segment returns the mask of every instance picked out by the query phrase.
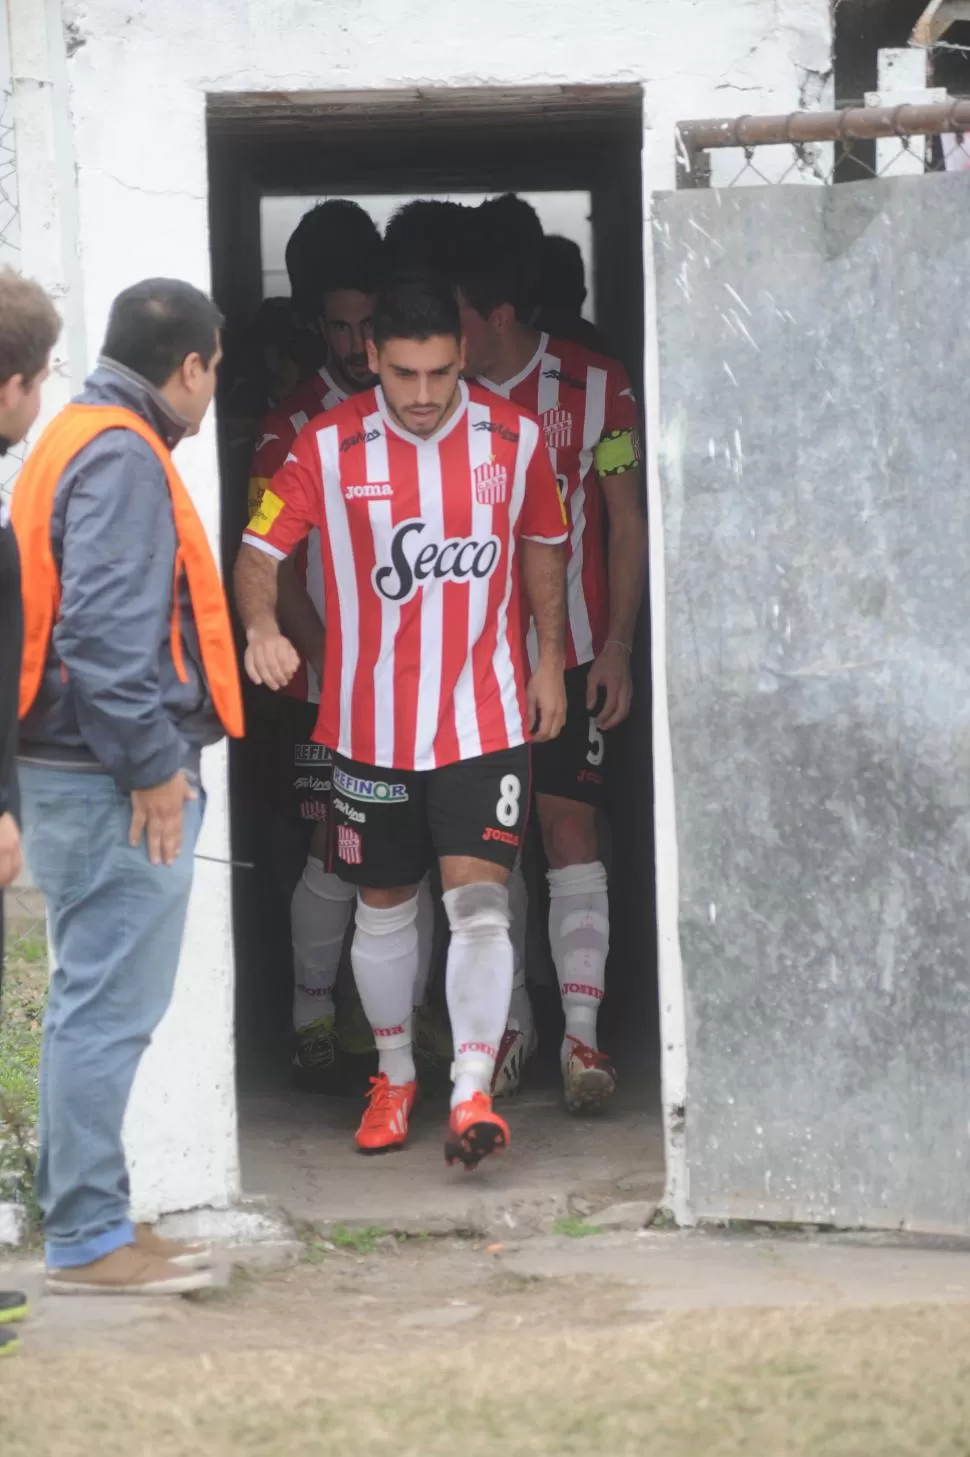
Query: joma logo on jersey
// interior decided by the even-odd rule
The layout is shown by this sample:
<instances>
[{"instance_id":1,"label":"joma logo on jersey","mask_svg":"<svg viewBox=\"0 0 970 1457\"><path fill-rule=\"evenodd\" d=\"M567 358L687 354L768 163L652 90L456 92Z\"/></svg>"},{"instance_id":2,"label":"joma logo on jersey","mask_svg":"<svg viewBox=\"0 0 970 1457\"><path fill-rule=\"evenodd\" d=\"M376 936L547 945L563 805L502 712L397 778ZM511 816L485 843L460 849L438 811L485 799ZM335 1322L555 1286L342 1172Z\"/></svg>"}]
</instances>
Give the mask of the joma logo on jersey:
<instances>
[{"instance_id":1,"label":"joma logo on jersey","mask_svg":"<svg viewBox=\"0 0 970 1457\"><path fill-rule=\"evenodd\" d=\"M490 462L474 468L473 481L477 503L481 505L493 505L502 504L506 501L507 487L507 471L505 466Z\"/></svg>"},{"instance_id":2,"label":"joma logo on jersey","mask_svg":"<svg viewBox=\"0 0 970 1457\"><path fill-rule=\"evenodd\" d=\"M408 800L406 784L364 779L350 774L338 767L333 771L333 787L336 792L356 801L402 803Z\"/></svg>"},{"instance_id":3,"label":"joma logo on jersey","mask_svg":"<svg viewBox=\"0 0 970 1457\"><path fill-rule=\"evenodd\" d=\"M584 382L569 376L564 371L552 368L543 371L543 378L554 379L565 384L569 387L576 390L585 390L586 387Z\"/></svg>"},{"instance_id":4,"label":"joma logo on jersey","mask_svg":"<svg viewBox=\"0 0 970 1457\"><path fill-rule=\"evenodd\" d=\"M547 449L569 448L572 440L572 417L570 412L565 409L555 407L546 410L541 417L545 442Z\"/></svg>"},{"instance_id":5,"label":"joma logo on jersey","mask_svg":"<svg viewBox=\"0 0 970 1457\"><path fill-rule=\"evenodd\" d=\"M381 433L378 429L374 429L366 431L361 430L346 438L341 442L340 449L341 453L346 452L359 445L369 443L379 438Z\"/></svg>"},{"instance_id":6,"label":"joma logo on jersey","mask_svg":"<svg viewBox=\"0 0 970 1457\"><path fill-rule=\"evenodd\" d=\"M393 488L390 482L379 482L344 486L344 498L348 501L359 499L387 499L393 497Z\"/></svg>"},{"instance_id":7,"label":"joma logo on jersey","mask_svg":"<svg viewBox=\"0 0 970 1457\"><path fill-rule=\"evenodd\" d=\"M402 603L409 601L428 578L461 582L471 579L486 580L495 570L501 554L501 543L497 537L491 536L481 540L472 537L450 538L442 543L432 542L421 543L421 538L428 526L423 520L415 519L400 524L391 539L389 564L375 566L372 576L373 586L387 601Z\"/></svg>"},{"instance_id":8,"label":"joma logo on jersey","mask_svg":"<svg viewBox=\"0 0 970 1457\"><path fill-rule=\"evenodd\" d=\"M489 420L479 420L474 423L472 427L476 432L485 432L497 434L502 439L510 443L518 443L519 435L501 422Z\"/></svg>"}]
</instances>

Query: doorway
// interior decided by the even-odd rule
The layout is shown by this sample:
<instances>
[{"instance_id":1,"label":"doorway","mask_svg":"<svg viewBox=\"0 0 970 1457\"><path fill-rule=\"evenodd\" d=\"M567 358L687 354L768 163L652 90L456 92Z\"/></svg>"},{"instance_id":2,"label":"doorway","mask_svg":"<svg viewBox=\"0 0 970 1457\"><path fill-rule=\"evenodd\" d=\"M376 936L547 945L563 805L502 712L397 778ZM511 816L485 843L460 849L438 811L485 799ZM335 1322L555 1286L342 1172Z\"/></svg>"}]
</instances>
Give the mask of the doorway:
<instances>
[{"instance_id":1,"label":"doorway","mask_svg":"<svg viewBox=\"0 0 970 1457\"><path fill-rule=\"evenodd\" d=\"M420 196L471 199L512 190L529 196L548 231L564 231L561 209L586 198L590 292L596 321L643 397L642 95L636 86L219 96L209 98L210 223L214 293L226 316L228 336L253 318L268 288L279 291L277 245L270 246L294 200L352 196L381 221L390 204ZM547 1192L591 1182L605 1188L613 1177L662 1186L652 795L649 635L645 610L635 641L635 711L617 734L610 803L611 951L601 1039L617 1061L623 1092L616 1116L594 1125L567 1124L548 1077L512 1107L513 1133L542 1144L544 1129L557 1140L555 1169L542 1172L536 1187ZM237 1067L240 1096L244 1181L248 1193L280 1194L296 1163L315 1172L283 1199L307 1217L319 1207L316 1174L331 1187L338 1169L342 1189L360 1166L350 1151L358 1104L291 1093L287 1073L291 977L287 909L267 870L268 834L246 745L237 745L230 758L237 998ZM224 566L230 568L245 521L249 443L233 439L224 412L220 420ZM534 907L529 952L530 981L548 948ZM546 1070L556 1071L555 992L549 998ZM316 1142L324 1125L334 1132L324 1151ZM402 1208L408 1203L399 1186L395 1196ZM627 1119L637 1127L631 1143Z\"/></svg>"}]
</instances>

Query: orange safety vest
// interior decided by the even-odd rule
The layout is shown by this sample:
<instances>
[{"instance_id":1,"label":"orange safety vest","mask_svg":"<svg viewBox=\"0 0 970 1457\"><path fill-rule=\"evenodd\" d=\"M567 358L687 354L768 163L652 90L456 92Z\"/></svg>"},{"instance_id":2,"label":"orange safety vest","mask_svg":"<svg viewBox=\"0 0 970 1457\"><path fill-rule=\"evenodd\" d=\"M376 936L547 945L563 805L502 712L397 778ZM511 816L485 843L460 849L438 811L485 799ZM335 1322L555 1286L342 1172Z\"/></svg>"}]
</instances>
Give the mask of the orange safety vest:
<instances>
[{"instance_id":1,"label":"orange safety vest","mask_svg":"<svg viewBox=\"0 0 970 1457\"><path fill-rule=\"evenodd\" d=\"M174 575L171 650L176 673L182 682L188 681L183 658L179 611L179 581L184 570L199 638L206 682L218 715L228 735L241 738L245 728L236 652L225 594L202 522L163 442L136 413L121 407L72 404L63 409L42 434L17 477L10 513L20 552L24 619L24 645L20 689L19 714L22 719L33 705L42 682L52 631L60 606L60 581L51 546L51 523L56 490L64 471L81 450L103 432L119 428L133 431L151 446L163 467L171 496L177 541Z\"/></svg>"}]
</instances>

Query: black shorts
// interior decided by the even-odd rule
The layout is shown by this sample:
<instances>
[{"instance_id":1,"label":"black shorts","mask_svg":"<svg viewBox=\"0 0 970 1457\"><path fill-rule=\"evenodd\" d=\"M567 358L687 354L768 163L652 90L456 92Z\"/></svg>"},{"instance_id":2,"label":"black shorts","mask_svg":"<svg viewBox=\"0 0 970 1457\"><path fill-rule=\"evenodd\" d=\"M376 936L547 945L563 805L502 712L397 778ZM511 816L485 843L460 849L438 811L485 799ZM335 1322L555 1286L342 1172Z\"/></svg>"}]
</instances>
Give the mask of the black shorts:
<instances>
[{"instance_id":1,"label":"black shorts","mask_svg":"<svg viewBox=\"0 0 970 1457\"><path fill-rule=\"evenodd\" d=\"M472 857L495 863L511 871L518 859L526 827L531 790L530 746L524 745L424 772L376 768L334 755L330 868L348 882L375 889L417 885L436 860L446 856Z\"/></svg>"},{"instance_id":2,"label":"black shorts","mask_svg":"<svg viewBox=\"0 0 970 1457\"><path fill-rule=\"evenodd\" d=\"M595 808L602 808L606 766L608 736L602 733L587 706L587 685L590 663L566 670L567 713L564 728L557 739L533 746L533 788L535 793L555 796L589 805Z\"/></svg>"},{"instance_id":3,"label":"black shorts","mask_svg":"<svg viewBox=\"0 0 970 1457\"><path fill-rule=\"evenodd\" d=\"M332 754L330 749L312 741L311 736L318 714L318 705L282 696L280 701L284 729L282 743L285 801L293 817L309 826L328 825L330 814L332 765Z\"/></svg>"}]
</instances>

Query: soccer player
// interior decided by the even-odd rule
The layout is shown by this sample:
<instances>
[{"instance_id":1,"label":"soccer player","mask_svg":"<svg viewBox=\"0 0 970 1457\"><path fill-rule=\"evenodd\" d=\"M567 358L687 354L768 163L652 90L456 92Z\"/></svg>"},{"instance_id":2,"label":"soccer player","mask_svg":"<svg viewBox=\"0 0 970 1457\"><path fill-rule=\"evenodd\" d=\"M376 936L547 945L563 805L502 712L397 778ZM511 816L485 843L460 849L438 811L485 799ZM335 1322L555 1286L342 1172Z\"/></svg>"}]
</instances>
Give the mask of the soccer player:
<instances>
[{"instance_id":1,"label":"soccer player","mask_svg":"<svg viewBox=\"0 0 970 1457\"><path fill-rule=\"evenodd\" d=\"M584 345L595 352L607 353L609 346L597 326L583 316L583 309L587 296L584 262L579 245L571 239L558 235L545 235L542 245L539 282L540 308L534 322L537 328L553 337Z\"/></svg>"},{"instance_id":2,"label":"soccer player","mask_svg":"<svg viewBox=\"0 0 970 1457\"><path fill-rule=\"evenodd\" d=\"M305 213L288 241L285 260L292 296L264 300L256 316L238 341L229 341L225 387L225 409L233 424L233 436L251 435L270 410L276 408L333 357L335 334L321 317L321 279L326 279L335 265L345 274L347 261L360 258L359 274L365 275L381 246L380 232L366 211L350 199L329 199ZM363 350L353 349L359 367Z\"/></svg>"},{"instance_id":3,"label":"soccer player","mask_svg":"<svg viewBox=\"0 0 970 1457\"><path fill-rule=\"evenodd\" d=\"M600 858L596 819L601 804L609 733L627 717L632 701L631 650L645 579L646 524L643 512L637 406L623 366L578 344L553 339L531 327L538 269L534 233L520 201L509 196L482 203L462 270L459 294L470 372L496 398L506 399L538 416L569 524L567 552L567 724L561 737L534 752L534 780L539 824L549 865L550 942L567 1019L561 1061L567 1107L574 1112L594 1107L613 1096L615 1072L597 1044L597 1019L604 992L609 939L607 872Z\"/></svg>"},{"instance_id":4,"label":"soccer player","mask_svg":"<svg viewBox=\"0 0 970 1457\"><path fill-rule=\"evenodd\" d=\"M319 544L315 532L284 562L279 577L280 617L285 631L301 655L300 668L284 689L277 709L283 733L280 745L285 791L280 807L288 825L279 825L273 844L282 888L289 899L294 969L294 1070L299 1085L323 1093L342 1090L346 1075L342 1052L367 1050L354 1033L354 1016L342 1015L340 1047L334 997L343 945L353 910L354 889L327 870L331 792L331 751L310 741L319 702L325 628ZM312 258L317 270L313 300L309 278L302 281L301 296L317 320L328 350L326 362L265 420L250 473L249 516L257 514L265 487L285 461L304 424L376 382L366 355L375 301L383 276L383 247L376 229L362 235L357 215L343 213L344 204L331 201L306 217L329 218L329 253ZM435 911L426 880L421 887L419 905L419 971L414 990L416 1010L423 1004L430 964ZM433 1048L440 1039L426 1015L417 1024Z\"/></svg>"},{"instance_id":5,"label":"soccer player","mask_svg":"<svg viewBox=\"0 0 970 1457\"><path fill-rule=\"evenodd\" d=\"M491 1108L490 1086L508 1013L512 975L507 879L519 853L530 792L530 740L553 740L564 721L564 515L538 424L528 412L460 379L465 353L457 304L446 282L420 276L396 281L377 304L368 355L381 384L305 427L249 525L236 566L236 593L247 635L246 670L255 679L279 688L296 672L299 655L281 632L276 613L278 564L315 528L320 532L327 621L323 691L314 740L334 750L334 824L331 842L340 876L359 888L352 967L379 1053L379 1069L356 1140L362 1152L383 1152L405 1143L416 1087L410 1032L411 992L417 964L417 885L437 857L451 936L445 980L456 1053L446 1157L470 1167L509 1142L508 1126ZM522 638L521 585L535 623L536 663L527 685Z\"/></svg>"}]
</instances>

